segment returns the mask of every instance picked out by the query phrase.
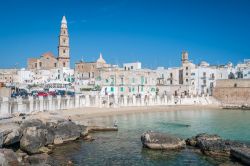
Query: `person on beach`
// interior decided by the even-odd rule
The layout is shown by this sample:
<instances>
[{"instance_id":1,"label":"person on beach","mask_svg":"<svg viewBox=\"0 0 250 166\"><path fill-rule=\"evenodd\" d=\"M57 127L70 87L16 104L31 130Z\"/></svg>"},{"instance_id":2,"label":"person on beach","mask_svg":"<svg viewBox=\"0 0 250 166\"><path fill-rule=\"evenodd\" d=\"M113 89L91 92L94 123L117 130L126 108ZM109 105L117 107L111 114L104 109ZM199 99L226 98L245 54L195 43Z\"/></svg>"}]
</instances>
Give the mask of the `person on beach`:
<instances>
[{"instance_id":1,"label":"person on beach","mask_svg":"<svg viewBox=\"0 0 250 166\"><path fill-rule=\"evenodd\" d=\"M118 127L117 122L115 119L114 123L114 127Z\"/></svg>"},{"instance_id":2,"label":"person on beach","mask_svg":"<svg viewBox=\"0 0 250 166\"><path fill-rule=\"evenodd\" d=\"M72 121L71 118L71 116L69 116L68 119L68 121Z\"/></svg>"}]
</instances>

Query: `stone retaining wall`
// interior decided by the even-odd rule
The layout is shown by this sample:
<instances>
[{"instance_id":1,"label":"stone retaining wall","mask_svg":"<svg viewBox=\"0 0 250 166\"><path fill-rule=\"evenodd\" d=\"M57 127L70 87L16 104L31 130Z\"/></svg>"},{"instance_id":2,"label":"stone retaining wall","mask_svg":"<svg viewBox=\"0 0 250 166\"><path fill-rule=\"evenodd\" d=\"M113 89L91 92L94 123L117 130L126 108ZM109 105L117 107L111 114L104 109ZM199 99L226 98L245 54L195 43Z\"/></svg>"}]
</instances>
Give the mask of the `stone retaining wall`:
<instances>
[{"instance_id":1,"label":"stone retaining wall","mask_svg":"<svg viewBox=\"0 0 250 166\"><path fill-rule=\"evenodd\" d=\"M247 80L238 80L232 79L234 80L217 80L216 82L216 86L213 91L213 97L215 98L224 104L244 105L250 105L250 80L246 79Z\"/></svg>"}]
</instances>

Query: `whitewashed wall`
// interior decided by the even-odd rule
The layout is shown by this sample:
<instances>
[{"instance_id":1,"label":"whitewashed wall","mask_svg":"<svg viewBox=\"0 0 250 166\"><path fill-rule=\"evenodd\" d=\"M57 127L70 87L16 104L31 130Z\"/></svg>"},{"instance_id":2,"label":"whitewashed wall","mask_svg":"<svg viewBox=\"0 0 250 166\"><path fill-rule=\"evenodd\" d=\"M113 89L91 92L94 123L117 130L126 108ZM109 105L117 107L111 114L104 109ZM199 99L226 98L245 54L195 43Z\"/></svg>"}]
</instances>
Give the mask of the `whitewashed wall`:
<instances>
[{"instance_id":1,"label":"whitewashed wall","mask_svg":"<svg viewBox=\"0 0 250 166\"><path fill-rule=\"evenodd\" d=\"M190 98L185 97L183 98L164 95L165 96L146 96L136 97L135 95L131 96L111 96L101 97L97 95L77 95L74 97L67 96L63 97L59 96L54 97L48 96L50 97L38 97L40 98L29 97L26 99L21 98L12 99L6 98L2 98L0 105L0 115L4 115L16 113L29 113L39 111L47 111L68 109L90 107L96 107L103 108L116 107L139 106L145 106L168 105L185 105L202 104L204 105L212 103L211 97L207 96L199 97L188 97Z\"/></svg>"}]
</instances>

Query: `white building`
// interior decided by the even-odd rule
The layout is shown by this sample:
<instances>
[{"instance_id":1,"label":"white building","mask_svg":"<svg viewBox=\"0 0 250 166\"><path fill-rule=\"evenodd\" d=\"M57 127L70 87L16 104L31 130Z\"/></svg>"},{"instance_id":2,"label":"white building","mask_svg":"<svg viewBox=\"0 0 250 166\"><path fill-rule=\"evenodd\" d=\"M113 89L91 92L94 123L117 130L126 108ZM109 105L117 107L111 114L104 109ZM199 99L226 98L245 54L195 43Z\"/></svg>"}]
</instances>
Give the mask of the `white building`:
<instances>
[{"instance_id":1,"label":"white building","mask_svg":"<svg viewBox=\"0 0 250 166\"><path fill-rule=\"evenodd\" d=\"M21 84L33 84L34 82L34 72L33 72L29 70L27 70L23 68L24 69L22 69L18 71L17 72L18 82Z\"/></svg>"},{"instance_id":2,"label":"white building","mask_svg":"<svg viewBox=\"0 0 250 166\"><path fill-rule=\"evenodd\" d=\"M207 95L211 95L212 93L213 88L215 85L216 75L217 71L216 67L210 66L207 62L203 61L194 69L192 69L191 74L192 85L194 86L195 91L196 95L203 95L201 94Z\"/></svg>"},{"instance_id":3,"label":"white building","mask_svg":"<svg viewBox=\"0 0 250 166\"><path fill-rule=\"evenodd\" d=\"M123 66L124 70L140 70L141 68L141 62L134 62L132 63L124 63Z\"/></svg>"},{"instance_id":4,"label":"white building","mask_svg":"<svg viewBox=\"0 0 250 166\"><path fill-rule=\"evenodd\" d=\"M237 78L242 79L250 79L250 59L245 59L243 63L238 63L236 67L236 70Z\"/></svg>"}]
</instances>

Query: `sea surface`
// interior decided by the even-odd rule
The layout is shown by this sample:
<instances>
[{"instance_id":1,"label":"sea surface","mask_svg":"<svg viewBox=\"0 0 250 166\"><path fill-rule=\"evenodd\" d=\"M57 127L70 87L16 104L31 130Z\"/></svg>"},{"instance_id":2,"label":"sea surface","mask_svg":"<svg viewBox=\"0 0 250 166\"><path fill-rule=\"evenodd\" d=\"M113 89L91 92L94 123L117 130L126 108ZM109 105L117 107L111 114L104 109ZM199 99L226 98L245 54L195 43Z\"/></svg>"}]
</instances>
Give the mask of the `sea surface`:
<instances>
[{"instance_id":1,"label":"sea surface","mask_svg":"<svg viewBox=\"0 0 250 166\"><path fill-rule=\"evenodd\" d=\"M135 166L165 166L169 165L174 166L190 165L194 166L207 165L216 165L235 161L230 161L226 158L220 158L204 156L198 151L194 149L186 149L178 151L155 151L143 148L140 139L141 134L146 131L150 130L173 134L184 139L195 135L201 133L217 134L226 139L236 140L248 143L250 142L250 111L230 110L226 110L202 109L186 110L182 109L173 111L158 112L155 110L154 112L134 113L89 119L89 123L97 122L103 125L112 126L115 121L118 123L119 128L119 132L99 132L91 134L91 136L96 139L91 142L80 140L72 142L56 147L53 154L51 156L55 165L65 165L69 160L75 165L91 165L109 166L114 165Z\"/></svg>"}]
</instances>

